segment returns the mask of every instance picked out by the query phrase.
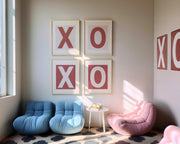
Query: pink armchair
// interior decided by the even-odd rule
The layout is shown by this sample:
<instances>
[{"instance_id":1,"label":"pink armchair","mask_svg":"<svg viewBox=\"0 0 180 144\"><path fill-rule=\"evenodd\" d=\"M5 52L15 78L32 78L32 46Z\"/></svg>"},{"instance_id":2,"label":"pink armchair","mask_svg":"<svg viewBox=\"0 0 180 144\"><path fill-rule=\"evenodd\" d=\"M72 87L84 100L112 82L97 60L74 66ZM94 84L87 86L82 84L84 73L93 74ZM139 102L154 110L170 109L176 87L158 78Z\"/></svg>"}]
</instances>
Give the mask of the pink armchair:
<instances>
[{"instance_id":1,"label":"pink armchair","mask_svg":"<svg viewBox=\"0 0 180 144\"><path fill-rule=\"evenodd\" d=\"M109 124L115 132L116 132L123 135L142 135L150 131L152 128L155 122L156 116L156 110L153 104L143 101L139 103L134 111L130 113L122 115L120 114L109 114L107 117L108 122Z\"/></svg>"},{"instance_id":2,"label":"pink armchair","mask_svg":"<svg viewBox=\"0 0 180 144\"><path fill-rule=\"evenodd\" d=\"M171 125L169 126L164 130L164 134L162 139L161 140L159 144L180 144L180 128L179 128L175 126Z\"/></svg>"}]
</instances>

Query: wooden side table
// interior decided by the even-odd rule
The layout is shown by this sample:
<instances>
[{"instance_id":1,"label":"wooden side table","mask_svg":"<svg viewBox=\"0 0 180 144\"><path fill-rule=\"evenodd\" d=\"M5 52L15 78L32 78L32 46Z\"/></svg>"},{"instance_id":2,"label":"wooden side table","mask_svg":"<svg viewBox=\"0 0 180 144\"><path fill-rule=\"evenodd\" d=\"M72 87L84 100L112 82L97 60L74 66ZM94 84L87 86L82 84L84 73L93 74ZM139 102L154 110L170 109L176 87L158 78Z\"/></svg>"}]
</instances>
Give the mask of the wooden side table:
<instances>
[{"instance_id":1,"label":"wooden side table","mask_svg":"<svg viewBox=\"0 0 180 144\"><path fill-rule=\"evenodd\" d=\"M87 111L89 111L89 128L90 130L91 120L91 113L94 112L98 112L99 114L99 119L101 123L100 116L102 118L103 128L103 132L105 132L105 123L104 112L107 112L109 109L106 107L104 107L99 110L94 110L90 108L86 108ZM101 127L101 124L100 125Z\"/></svg>"}]
</instances>

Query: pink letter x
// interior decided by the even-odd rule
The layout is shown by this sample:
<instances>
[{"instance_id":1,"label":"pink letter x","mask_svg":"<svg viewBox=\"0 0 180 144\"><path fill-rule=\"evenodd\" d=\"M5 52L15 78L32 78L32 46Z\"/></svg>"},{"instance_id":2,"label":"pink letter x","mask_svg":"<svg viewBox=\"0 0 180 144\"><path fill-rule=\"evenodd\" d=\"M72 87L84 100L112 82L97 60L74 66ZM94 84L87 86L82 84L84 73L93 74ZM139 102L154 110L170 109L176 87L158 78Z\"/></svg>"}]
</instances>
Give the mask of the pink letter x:
<instances>
[{"instance_id":1,"label":"pink letter x","mask_svg":"<svg viewBox=\"0 0 180 144\"><path fill-rule=\"evenodd\" d=\"M69 48L73 48L73 47L68 37L69 37L70 34L73 28L74 27L69 27L66 33L65 32L63 28L64 27L58 27L59 30L63 37L63 38L58 47L58 48L62 48L64 46L65 42L66 42Z\"/></svg>"}]
</instances>

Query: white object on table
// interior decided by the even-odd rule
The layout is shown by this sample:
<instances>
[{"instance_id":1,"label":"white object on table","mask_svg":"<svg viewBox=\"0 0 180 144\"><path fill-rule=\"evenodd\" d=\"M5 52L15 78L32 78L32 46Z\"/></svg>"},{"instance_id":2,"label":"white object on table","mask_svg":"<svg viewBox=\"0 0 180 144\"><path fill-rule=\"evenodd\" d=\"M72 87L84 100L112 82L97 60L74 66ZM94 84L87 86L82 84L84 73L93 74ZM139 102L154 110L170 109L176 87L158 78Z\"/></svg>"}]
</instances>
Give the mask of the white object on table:
<instances>
[{"instance_id":1,"label":"white object on table","mask_svg":"<svg viewBox=\"0 0 180 144\"><path fill-rule=\"evenodd\" d=\"M104 112L108 111L109 109L107 107L103 107L99 110L95 110L90 108L86 108L87 111L89 111L89 128L90 130L91 120L91 113L94 112L98 112L99 113L99 117L100 125L101 127L101 119L102 117L103 128L103 132L105 132L105 125Z\"/></svg>"}]
</instances>

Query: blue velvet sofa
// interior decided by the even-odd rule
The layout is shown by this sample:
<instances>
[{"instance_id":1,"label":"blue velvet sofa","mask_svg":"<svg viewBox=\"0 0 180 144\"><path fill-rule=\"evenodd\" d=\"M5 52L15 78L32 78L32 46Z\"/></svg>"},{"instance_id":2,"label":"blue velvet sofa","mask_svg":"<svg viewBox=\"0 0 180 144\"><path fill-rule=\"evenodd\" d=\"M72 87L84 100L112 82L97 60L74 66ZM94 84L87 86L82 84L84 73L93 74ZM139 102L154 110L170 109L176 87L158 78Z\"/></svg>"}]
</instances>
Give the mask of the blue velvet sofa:
<instances>
[{"instance_id":1,"label":"blue velvet sofa","mask_svg":"<svg viewBox=\"0 0 180 144\"><path fill-rule=\"evenodd\" d=\"M46 101L31 101L26 104L26 107L25 114L21 116L16 118L13 123L13 126L15 130L21 134L33 135L38 134L46 133L49 129L49 122L51 118L53 115L54 108L53 107L53 103Z\"/></svg>"},{"instance_id":2,"label":"blue velvet sofa","mask_svg":"<svg viewBox=\"0 0 180 144\"><path fill-rule=\"evenodd\" d=\"M55 116L51 118L50 122L49 123L51 130L56 133L61 134L72 134L80 132L83 129L85 121L84 110L83 104L79 101L61 101L56 104Z\"/></svg>"}]
</instances>

